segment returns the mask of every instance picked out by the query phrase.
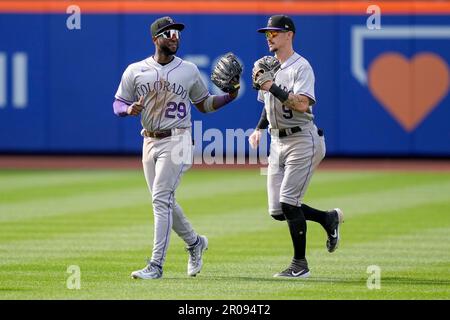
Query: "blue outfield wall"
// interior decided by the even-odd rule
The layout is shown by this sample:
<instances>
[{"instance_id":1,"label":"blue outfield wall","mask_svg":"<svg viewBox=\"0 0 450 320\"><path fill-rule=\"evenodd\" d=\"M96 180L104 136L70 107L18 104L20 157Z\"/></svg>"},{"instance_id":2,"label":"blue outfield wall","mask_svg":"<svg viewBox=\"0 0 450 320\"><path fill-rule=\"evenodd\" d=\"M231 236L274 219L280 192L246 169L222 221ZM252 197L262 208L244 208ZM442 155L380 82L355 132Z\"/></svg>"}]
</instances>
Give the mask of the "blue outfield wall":
<instances>
[{"instance_id":1,"label":"blue outfield wall","mask_svg":"<svg viewBox=\"0 0 450 320\"><path fill-rule=\"evenodd\" d=\"M325 130L328 155L439 155L450 156L450 98L448 94L448 67L450 59L450 16L382 16L382 31L391 30L390 36L374 35L381 30L366 29L366 16L318 16L293 16L298 30L295 40L295 49L309 60L315 72L317 104L314 108L317 125ZM82 14L81 19L81 30L69 30L66 26L67 14L0 14L0 152L37 152L116 153L141 152L140 124L137 117L119 118L112 113L112 101L123 71L127 65L152 54L155 49L149 35L149 24L159 16L132 14ZM255 126L259 118L262 106L256 99L256 91L251 88L251 69L255 60L269 52L263 35L256 33L256 29L266 24L267 15L171 15L185 24L178 56L196 62L207 80L215 59L228 51L236 53L244 64L243 88L239 99L220 111L206 116L193 109L192 121L202 121L203 130L215 128L222 130L240 128L246 130ZM412 66L403 78L411 83L401 84L399 88L409 88L408 95L398 98L377 99L373 92L377 90L388 97L395 87L386 88L383 77L377 77L377 83L361 80L369 77L369 70L375 71L375 61L390 69L388 60L394 53L403 55L405 66ZM421 65L427 71L419 79L413 78L419 55L433 57ZM433 82L437 71L443 74L439 83L447 82L444 88L430 93L427 84ZM403 34L398 28L431 28L421 36L414 32ZM25 54L25 67L15 60L20 54ZM397 65L392 65L391 71L406 72ZM209 82L211 92L218 93L217 89ZM25 82L19 80L25 69ZM26 104L18 102L25 96Z\"/></svg>"}]
</instances>

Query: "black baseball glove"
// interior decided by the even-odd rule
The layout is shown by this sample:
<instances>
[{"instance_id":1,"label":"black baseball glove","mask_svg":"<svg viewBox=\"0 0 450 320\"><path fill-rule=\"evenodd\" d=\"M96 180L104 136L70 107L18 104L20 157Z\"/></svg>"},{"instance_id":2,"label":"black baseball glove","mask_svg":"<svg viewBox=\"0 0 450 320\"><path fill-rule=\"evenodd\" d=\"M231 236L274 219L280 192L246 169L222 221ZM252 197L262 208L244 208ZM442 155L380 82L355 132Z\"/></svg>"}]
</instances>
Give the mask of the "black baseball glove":
<instances>
[{"instance_id":1,"label":"black baseball glove","mask_svg":"<svg viewBox=\"0 0 450 320\"><path fill-rule=\"evenodd\" d=\"M213 69L211 76L211 79L214 84L224 92L233 92L239 89L240 85L239 83L243 68L241 64L233 53L230 52L221 57Z\"/></svg>"},{"instance_id":2,"label":"black baseball glove","mask_svg":"<svg viewBox=\"0 0 450 320\"><path fill-rule=\"evenodd\" d=\"M254 89L259 90L261 87L261 85L268 81L273 81L275 73L278 71L281 65L278 59L272 56L265 56L254 62L252 73L252 85Z\"/></svg>"}]
</instances>

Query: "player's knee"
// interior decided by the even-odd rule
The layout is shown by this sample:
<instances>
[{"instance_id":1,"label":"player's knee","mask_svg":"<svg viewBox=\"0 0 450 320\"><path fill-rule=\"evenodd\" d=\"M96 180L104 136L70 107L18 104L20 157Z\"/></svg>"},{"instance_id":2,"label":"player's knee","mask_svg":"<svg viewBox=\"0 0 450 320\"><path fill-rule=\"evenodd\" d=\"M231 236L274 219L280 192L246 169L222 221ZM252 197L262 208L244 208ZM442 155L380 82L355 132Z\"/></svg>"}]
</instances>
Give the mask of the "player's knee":
<instances>
[{"instance_id":1,"label":"player's knee","mask_svg":"<svg viewBox=\"0 0 450 320\"><path fill-rule=\"evenodd\" d=\"M170 192L157 192L159 193L154 193L152 196L152 202L154 210L155 211L166 211L166 209L172 206L169 206L169 202L173 200L172 199Z\"/></svg>"},{"instance_id":2,"label":"player's knee","mask_svg":"<svg viewBox=\"0 0 450 320\"><path fill-rule=\"evenodd\" d=\"M300 207L295 206L285 203L281 202L281 207L285 217L288 220L304 219L304 215Z\"/></svg>"},{"instance_id":3,"label":"player's knee","mask_svg":"<svg viewBox=\"0 0 450 320\"><path fill-rule=\"evenodd\" d=\"M286 219L285 215L282 213L280 214L271 214L271 217L276 220L279 221L285 221Z\"/></svg>"},{"instance_id":4,"label":"player's knee","mask_svg":"<svg viewBox=\"0 0 450 320\"><path fill-rule=\"evenodd\" d=\"M269 206L269 208L268 212L273 219L280 221L285 221L286 219L282 210L281 207L277 206Z\"/></svg>"}]
</instances>

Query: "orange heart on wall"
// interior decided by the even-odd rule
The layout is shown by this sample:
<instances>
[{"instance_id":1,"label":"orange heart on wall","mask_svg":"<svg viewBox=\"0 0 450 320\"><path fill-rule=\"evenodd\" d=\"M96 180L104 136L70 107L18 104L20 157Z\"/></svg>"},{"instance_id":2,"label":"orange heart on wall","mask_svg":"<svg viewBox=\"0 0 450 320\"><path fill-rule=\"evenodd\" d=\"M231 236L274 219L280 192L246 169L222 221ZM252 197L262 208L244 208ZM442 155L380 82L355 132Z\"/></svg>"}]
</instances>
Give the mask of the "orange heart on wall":
<instances>
[{"instance_id":1,"label":"orange heart on wall","mask_svg":"<svg viewBox=\"0 0 450 320\"><path fill-rule=\"evenodd\" d=\"M373 95L380 103L396 120L408 132L413 131L439 103L448 94L449 84L449 76L448 67L445 61L438 55L431 53L421 53L416 55L410 60L397 53L387 53L381 55L375 60L371 64L368 71L368 82L370 90Z\"/></svg>"}]
</instances>

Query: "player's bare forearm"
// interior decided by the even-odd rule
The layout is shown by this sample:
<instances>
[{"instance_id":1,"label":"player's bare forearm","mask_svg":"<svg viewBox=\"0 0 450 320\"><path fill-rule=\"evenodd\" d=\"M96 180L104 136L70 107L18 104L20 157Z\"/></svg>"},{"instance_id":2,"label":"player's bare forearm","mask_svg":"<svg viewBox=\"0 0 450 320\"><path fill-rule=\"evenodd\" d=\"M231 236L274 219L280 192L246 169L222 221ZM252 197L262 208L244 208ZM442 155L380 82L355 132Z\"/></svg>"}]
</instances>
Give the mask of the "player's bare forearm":
<instances>
[{"instance_id":1,"label":"player's bare forearm","mask_svg":"<svg viewBox=\"0 0 450 320\"><path fill-rule=\"evenodd\" d=\"M280 99L285 106L292 110L300 112L307 112L311 103L310 104L310 100L307 96L296 94L291 93L287 94L287 93L282 94L287 96L287 99L279 94L275 91L273 86L271 86L275 84L271 81L267 81L261 86L261 90L272 92L276 98ZM280 91L281 89L275 85L275 89L278 89L279 92L283 93L283 91Z\"/></svg>"},{"instance_id":2,"label":"player's bare forearm","mask_svg":"<svg viewBox=\"0 0 450 320\"><path fill-rule=\"evenodd\" d=\"M290 93L288 98L283 104L290 109L296 111L301 112L305 112L309 109L310 103L310 101L308 97L303 95L299 95Z\"/></svg>"}]
</instances>

